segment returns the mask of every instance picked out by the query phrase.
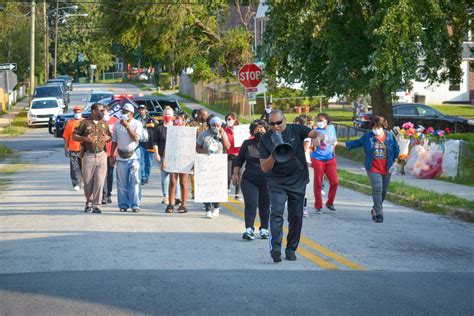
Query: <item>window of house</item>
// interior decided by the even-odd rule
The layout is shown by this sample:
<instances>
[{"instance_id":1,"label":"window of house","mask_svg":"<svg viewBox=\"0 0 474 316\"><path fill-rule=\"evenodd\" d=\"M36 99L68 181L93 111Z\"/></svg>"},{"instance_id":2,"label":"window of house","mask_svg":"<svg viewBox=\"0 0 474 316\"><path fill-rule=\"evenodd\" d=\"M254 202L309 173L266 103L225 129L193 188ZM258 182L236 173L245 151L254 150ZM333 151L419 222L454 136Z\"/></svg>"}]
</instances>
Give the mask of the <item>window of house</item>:
<instances>
[{"instance_id":1,"label":"window of house","mask_svg":"<svg viewBox=\"0 0 474 316\"><path fill-rule=\"evenodd\" d=\"M449 91L460 91L460 83L458 82L459 83L454 83L454 82L450 80L449 83Z\"/></svg>"}]
</instances>

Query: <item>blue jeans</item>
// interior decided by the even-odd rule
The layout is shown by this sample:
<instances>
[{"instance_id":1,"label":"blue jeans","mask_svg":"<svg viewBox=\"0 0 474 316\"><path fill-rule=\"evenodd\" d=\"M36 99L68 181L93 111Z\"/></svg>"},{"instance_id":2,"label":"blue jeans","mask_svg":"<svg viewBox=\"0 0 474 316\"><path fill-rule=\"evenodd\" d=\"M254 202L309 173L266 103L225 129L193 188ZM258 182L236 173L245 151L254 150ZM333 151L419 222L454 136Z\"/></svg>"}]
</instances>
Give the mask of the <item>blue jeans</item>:
<instances>
[{"instance_id":1,"label":"blue jeans","mask_svg":"<svg viewBox=\"0 0 474 316\"><path fill-rule=\"evenodd\" d=\"M160 161L161 179L161 183L162 193L163 197L168 197L169 195L169 189L170 177L170 173L161 169L161 163ZM181 196L179 184L176 189L176 197L180 197Z\"/></svg>"},{"instance_id":2,"label":"blue jeans","mask_svg":"<svg viewBox=\"0 0 474 316\"><path fill-rule=\"evenodd\" d=\"M141 175L141 179L149 179L154 158L154 153L152 152L148 152L147 149L147 144L145 143L140 143L138 151L140 152L140 163Z\"/></svg>"},{"instance_id":3,"label":"blue jeans","mask_svg":"<svg viewBox=\"0 0 474 316\"><path fill-rule=\"evenodd\" d=\"M141 198L140 173L140 164L138 159L130 159L128 160L117 160L116 163L117 187L117 192L118 204L119 208L140 208L141 202Z\"/></svg>"}]
</instances>

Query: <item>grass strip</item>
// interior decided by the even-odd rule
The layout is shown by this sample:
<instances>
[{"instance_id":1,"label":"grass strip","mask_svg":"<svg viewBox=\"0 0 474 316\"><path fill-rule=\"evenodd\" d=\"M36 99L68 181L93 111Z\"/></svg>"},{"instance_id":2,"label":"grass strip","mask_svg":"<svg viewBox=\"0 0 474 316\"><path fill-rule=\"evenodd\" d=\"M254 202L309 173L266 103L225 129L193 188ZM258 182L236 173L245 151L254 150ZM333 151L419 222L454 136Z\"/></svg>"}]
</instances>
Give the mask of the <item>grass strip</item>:
<instances>
[{"instance_id":1,"label":"grass strip","mask_svg":"<svg viewBox=\"0 0 474 316\"><path fill-rule=\"evenodd\" d=\"M459 218L470 222L474 222L474 202L463 199L450 194L443 194L415 187L395 181L391 181L387 195L387 200L397 204L434 214L443 215ZM365 176L356 174L338 168L339 184L365 194L371 195L371 188L369 179Z\"/></svg>"},{"instance_id":2,"label":"grass strip","mask_svg":"<svg viewBox=\"0 0 474 316\"><path fill-rule=\"evenodd\" d=\"M4 134L10 136L18 136L24 134L29 128L27 121L27 113L24 109L14 117L11 123L11 127L7 126L2 130L2 134Z\"/></svg>"},{"instance_id":3,"label":"grass strip","mask_svg":"<svg viewBox=\"0 0 474 316\"><path fill-rule=\"evenodd\" d=\"M13 150L11 148L7 147L0 143L0 161L4 160L7 157L13 154Z\"/></svg>"}]
</instances>

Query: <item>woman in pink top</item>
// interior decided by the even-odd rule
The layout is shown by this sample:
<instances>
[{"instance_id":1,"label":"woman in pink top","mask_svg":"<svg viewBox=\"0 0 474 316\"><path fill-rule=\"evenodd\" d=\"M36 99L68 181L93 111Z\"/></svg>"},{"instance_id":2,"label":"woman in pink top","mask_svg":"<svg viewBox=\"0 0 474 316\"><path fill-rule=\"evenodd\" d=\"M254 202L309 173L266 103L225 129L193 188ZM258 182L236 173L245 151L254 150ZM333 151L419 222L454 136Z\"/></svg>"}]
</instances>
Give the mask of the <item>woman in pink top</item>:
<instances>
[{"instance_id":1,"label":"woman in pink top","mask_svg":"<svg viewBox=\"0 0 474 316\"><path fill-rule=\"evenodd\" d=\"M230 186L233 174L235 163L235 159L239 153L240 147L234 147L234 134L233 127L240 124L236 113L232 112L232 113L227 114L225 118L226 124L225 132L226 132L228 139L230 143L230 147L227 152L228 156L228 190L230 190ZM240 195L239 197L240 189L240 185L236 183L235 188L235 199L240 201Z\"/></svg>"}]
</instances>

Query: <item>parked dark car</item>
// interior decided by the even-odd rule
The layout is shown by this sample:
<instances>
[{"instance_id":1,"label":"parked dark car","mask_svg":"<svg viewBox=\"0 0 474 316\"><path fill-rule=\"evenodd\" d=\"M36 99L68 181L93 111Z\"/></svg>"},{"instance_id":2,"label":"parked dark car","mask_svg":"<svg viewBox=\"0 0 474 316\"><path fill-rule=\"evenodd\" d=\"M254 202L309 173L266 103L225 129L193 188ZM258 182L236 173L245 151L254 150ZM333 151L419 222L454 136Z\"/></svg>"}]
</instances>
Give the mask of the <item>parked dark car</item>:
<instances>
[{"instance_id":1,"label":"parked dark car","mask_svg":"<svg viewBox=\"0 0 474 316\"><path fill-rule=\"evenodd\" d=\"M117 114L125 103L131 103L135 108L135 114L138 114L138 107L143 101L147 105L148 113L154 118L159 121L163 119L163 108L168 105L177 110L176 113L181 112L181 109L178 102L174 100L169 100L153 96L148 97L148 96L134 98L128 95L114 95L114 96L99 101L99 103L109 106L111 115ZM54 135L56 137L62 138L64 129L67 121L73 117L73 113L56 116L52 116L49 121L48 127L49 133ZM82 116L87 119L91 114L90 110L83 112Z\"/></svg>"},{"instance_id":2,"label":"parked dark car","mask_svg":"<svg viewBox=\"0 0 474 316\"><path fill-rule=\"evenodd\" d=\"M61 89L64 96L65 103L68 104L70 103L70 92L67 87L64 81L54 81L52 82L48 81L46 85L49 86L59 86Z\"/></svg>"},{"instance_id":3,"label":"parked dark car","mask_svg":"<svg viewBox=\"0 0 474 316\"><path fill-rule=\"evenodd\" d=\"M68 86L70 91L73 91L73 78L67 75L60 75L55 78L57 79L62 79L66 80L66 82Z\"/></svg>"},{"instance_id":4,"label":"parked dark car","mask_svg":"<svg viewBox=\"0 0 474 316\"><path fill-rule=\"evenodd\" d=\"M64 79L50 79L47 81L47 85L53 84L58 83L56 84L61 84L66 92L66 93L70 93L70 90L66 80Z\"/></svg>"},{"instance_id":5,"label":"parked dark car","mask_svg":"<svg viewBox=\"0 0 474 316\"><path fill-rule=\"evenodd\" d=\"M474 119L468 119L463 117L446 115L433 108L423 104L411 103L400 103L393 105L394 125L399 126L407 122L411 122L416 126L421 125L426 128L431 126L435 129L443 129L448 128L453 132L461 133L468 132L474 132ZM365 129L369 129L370 120L373 115L372 112L368 112L368 113L355 117L354 124L355 127Z\"/></svg>"},{"instance_id":6,"label":"parked dark car","mask_svg":"<svg viewBox=\"0 0 474 316\"><path fill-rule=\"evenodd\" d=\"M59 85L48 85L44 86L39 86L35 88L33 95L33 99L37 98L54 97L59 100L61 106L64 106L64 110L67 111L68 105L68 99L61 86Z\"/></svg>"}]
</instances>

